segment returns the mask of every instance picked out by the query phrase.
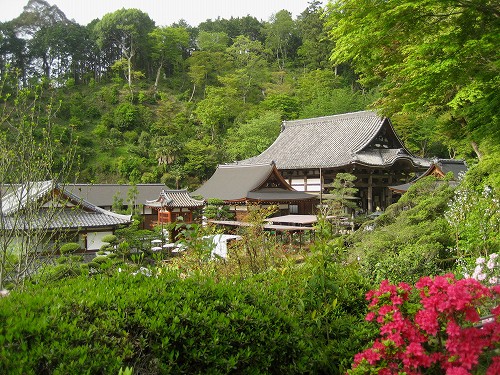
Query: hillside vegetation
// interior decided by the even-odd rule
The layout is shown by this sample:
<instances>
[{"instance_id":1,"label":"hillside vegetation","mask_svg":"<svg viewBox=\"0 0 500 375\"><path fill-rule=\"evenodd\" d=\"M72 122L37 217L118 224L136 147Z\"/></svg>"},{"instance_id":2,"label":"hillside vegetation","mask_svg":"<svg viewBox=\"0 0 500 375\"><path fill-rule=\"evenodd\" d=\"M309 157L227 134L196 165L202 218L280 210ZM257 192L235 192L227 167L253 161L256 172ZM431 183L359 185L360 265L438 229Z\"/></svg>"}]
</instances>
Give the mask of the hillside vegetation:
<instances>
[{"instance_id":1,"label":"hillside vegetation","mask_svg":"<svg viewBox=\"0 0 500 375\"><path fill-rule=\"evenodd\" d=\"M79 182L163 182L172 187L194 187L211 175L217 164L242 159L260 153L273 142L280 130L281 121L328 115L373 108L391 117L401 138L412 151L421 156L473 158L495 150L498 138L496 78L494 67L489 62L496 54L490 50L496 20L479 10L482 26L466 25L468 12L475 12L473 6L463 6L464 16L446 20L460 31L468 26L475 32L455 36L455 40L442 40L443 27L429 27L429 37L437 38L441 45L415 39L417 29L403 29L398 49L386 49L391 40L380 38L380 44L366 45L365 36L373 32L367 29L362 36L353 29L357 17L371 10L370 17L384 14L377 22L385 22L387 35L393 35L392 19L404 24L412 22L408 9L402 5L391 12L370 8L357 12L349 3L364 9L362 2L339 2L325 9L313 0L296 20L285 9L262 21L250 16L240 18L208 20L197 26L187 25L183 20L169 26L155 25L148 15L138 9L120 9L84 26L68 20L63 11L41 0L30 0L19 17L0 25L0 72L16 76L11 87L4 87L4 95L18 87L30 88L41 83L45 102L51 98L57 111L53 118L56 135L78 140ZM396 73L412 69L413 58L420 61L420 57L409 54L407 49L437 48L470 42L470 57L443 62L444 71L422 66L405 77L428 77L429 82L408 81L408 94L401 94L392 87L403 81ZM473 73L461 61L477 60ZM435 80L446 86L433 94ZM478 49L482 51L483 59L474 59Z\"/></svg>"}]
</instances>

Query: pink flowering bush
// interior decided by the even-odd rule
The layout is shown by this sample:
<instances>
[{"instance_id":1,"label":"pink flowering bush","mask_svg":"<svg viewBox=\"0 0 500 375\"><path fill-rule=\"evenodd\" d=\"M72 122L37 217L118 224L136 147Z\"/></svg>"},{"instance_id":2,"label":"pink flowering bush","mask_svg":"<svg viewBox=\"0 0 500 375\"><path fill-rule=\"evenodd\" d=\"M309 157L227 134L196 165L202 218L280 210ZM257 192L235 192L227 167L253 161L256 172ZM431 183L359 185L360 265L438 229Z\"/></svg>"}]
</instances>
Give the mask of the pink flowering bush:
<instances>
[{"instance_id":1,"label":"pink flowering bush","mask_svg":"<svg viewBox=\"0 0 500 375\"><path fill-rule=\"evenodd\" d=\"M372 346L354 357L354 362L349 374L434 374L460 375L473 373L484 366L486 375L500 375L500 286L486 287L473 278L456 280L452 273L444 276L424 277L417 282L414 288L405 283L394 285L386 281L382 282L379 289L368 292L369 310L365 320L377 322L380 326L380 336ZM480 314L491 313L490 319L480 320ZM487 307L487 312L481 311Z\"/></svg>"}]
</instances>

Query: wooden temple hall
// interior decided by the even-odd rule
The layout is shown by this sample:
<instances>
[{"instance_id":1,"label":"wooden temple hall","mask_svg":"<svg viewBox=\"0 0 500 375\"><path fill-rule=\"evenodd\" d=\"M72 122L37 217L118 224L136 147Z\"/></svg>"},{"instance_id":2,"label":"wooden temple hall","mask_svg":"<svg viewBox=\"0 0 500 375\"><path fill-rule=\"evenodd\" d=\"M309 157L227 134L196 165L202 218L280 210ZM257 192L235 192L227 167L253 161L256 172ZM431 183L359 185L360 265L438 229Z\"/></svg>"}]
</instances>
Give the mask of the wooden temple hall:
<instances>
[{"instance_id":1,"label":"wooden temple hall","mask_svg":"<svg viewBox=\"0 0 500 375\"><path fill-rule=\"evenodd\" d=\"M361 211L372 212L379 208L383 210L399 198L389 187L406 183L429 168L430 161L413 156L404 146L396 134L390 120L371 111L362 111L353 113L283 122L280 135L270 147L259 155L236 163L246 165L275 164L284 179L297 191L315 194L319 199L327 193L337 173L350 173L356 176L355 186L358 190L358 196L353 198L357 200Z\"/></svg>"},{"instance_id":2,"label":"wooden temple hall","mask_svg":"<svg viewBox=\"0 0 500 375\"><path fill-rule=\"evenodd\" d=\"M179 221L186 223L192 223L197 216L201 216L200 214L204 206L204 201L193 199L186 190L167 190L163 189L160 193L158 198L154 200L146 201L146 207L150 208L157 211L157 220L150 223L151 228L157 225L173 223Z\"/></svg>"}]
</instances>

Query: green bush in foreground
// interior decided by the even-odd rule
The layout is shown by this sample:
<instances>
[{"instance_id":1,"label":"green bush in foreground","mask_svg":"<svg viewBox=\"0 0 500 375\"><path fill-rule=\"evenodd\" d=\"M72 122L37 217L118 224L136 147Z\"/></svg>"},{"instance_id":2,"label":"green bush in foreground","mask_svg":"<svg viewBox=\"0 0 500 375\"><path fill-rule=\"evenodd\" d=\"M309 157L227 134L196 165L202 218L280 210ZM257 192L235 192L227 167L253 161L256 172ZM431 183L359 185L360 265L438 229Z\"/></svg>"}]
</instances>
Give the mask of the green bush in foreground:
<instances>
[{"instance_id":1,"label":"green bush in foreground","mask_svg":"<svg viewBox=\"0 0 500 375\"><path fill-rule=\"evenodd\" d=\"M43 287L35 285L21 293L13 292L9 297L0 299L0 373L17 374L40 374L101 373L118 374L120 368L133 367L134 374L208 374L317 373L341 373L351 362L352 356L366 344L366 336L362 329L365 308L350 314L350 306L360 306L358 298L365 290L363 283L344 275L328 298L314 301L315 287L307 276L312 269L306 267L271 271L238 282L228 279L217 283L210 278L192 277L183 280L172 272L155 277L135 276L121 273L114 276L99 275L69 279ZM355 296L350 296L349 291L356 291Z\"/></svg>"},{"instance_id":2,"label":"green bush in foreground","mask_svg":"<svg viewBox=\"0 0 500 375\"><path fill-rule=\"evenodd\" d=\"M118 373L120 367L132 366L135 373L270 373L301 372L305 353L301 336L296 324L263 296L246 291L243 285L222 286L207 280L181 280L165 277L159 279L127 275L120 275L115 277L78 278L44 289L36 287L22 294L15 293L0 301L0 373L21 374Z\"/></svg>"}]
</instances>

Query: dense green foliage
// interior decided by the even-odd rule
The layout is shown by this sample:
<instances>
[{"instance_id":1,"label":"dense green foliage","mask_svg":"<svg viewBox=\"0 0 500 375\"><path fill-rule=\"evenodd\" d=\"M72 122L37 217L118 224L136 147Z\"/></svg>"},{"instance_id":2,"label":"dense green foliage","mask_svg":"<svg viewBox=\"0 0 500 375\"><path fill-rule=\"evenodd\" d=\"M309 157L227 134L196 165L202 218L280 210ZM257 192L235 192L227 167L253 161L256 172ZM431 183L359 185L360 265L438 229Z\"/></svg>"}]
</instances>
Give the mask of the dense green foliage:
<instances>
[{"instance_id":1,"label":"dense green foliage","mask_svg":"<svg viewBox=\"0 0 500 375\"><path fill-rule=\"evenodd\" d=\"M456 151L465 149L471 142L478 154L498 149L500 130L498 119L499 96L498 91L499 80L498 69L499 64L498 46L500 41L499 24L500 7L496 1L480 0L461 1L449 0L419 0L415 1L393 0L339 0L331 3L329 19L332 39L336 42L331 56L336 63L351 62L360 76L360 81L368 87L381 86L382 96L378 103L390 115L395 113L418 114L424 118L430 115L440 117L441 135L446 137L448 146Z\"/></svg>"},{"instance_id":2,"label":"dense green foliage","mask_svg":"<svg viewBox=\"0 0 500 375\"><path fill-rule=\"evenodd\" d=\"M391 205L383 214L374 221L365 223L351 238L352 244L350 250L350 254L353 259L359 259L362 272L373 277L376 283L386 279L396 282L402 281L413 282L423 275L430 275L439 274L453 265L453 261L445 261L453 256L448 249L453 246L453 241L450 228L445 218L444 214L453 195L453 190L447 183L437 182L432 176L423 179L409 189L396 204Z\"/></svg>"},{"instance_id":3,"label":"dense green foliage","mask_svg":"<svg viewBox=\"0 0 500 375\"><path fill-rule=\"evenodd\" d=\"M274 271L236 283L230 279L216 283L210 278L193 276L182 281L178 274L156 269L164 274L155 277L133 276L125 272L111 276L81 277L46 286L32 287L22 293L13 293L7 298L0 300L0 372L13 374L48 373L117 373L121 367L129 366L134 368L134 373L287 373L322 372L335 373L347 369L357 344L367 342L362 315L365 311L358 301L367 289L362 279L351 277L352 271L337 269L331 264L326 282L333 288L323 303L331 305L328 316L322 315L322 308L315 299L317 284L316 278L306 276L311 269L286 269L281 272ZM300 273L304 278L295 278L294 272ZM326 323L330 339L326 336Z\"/></svg>"}]
</instances>

